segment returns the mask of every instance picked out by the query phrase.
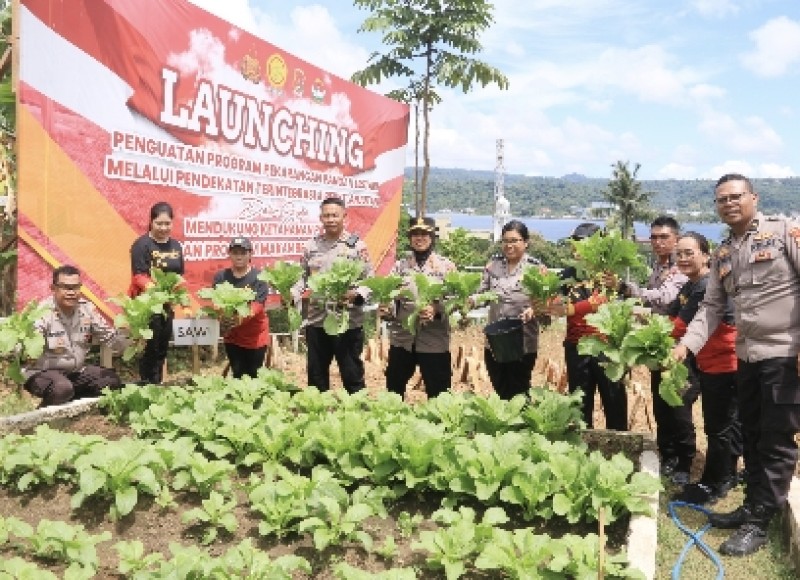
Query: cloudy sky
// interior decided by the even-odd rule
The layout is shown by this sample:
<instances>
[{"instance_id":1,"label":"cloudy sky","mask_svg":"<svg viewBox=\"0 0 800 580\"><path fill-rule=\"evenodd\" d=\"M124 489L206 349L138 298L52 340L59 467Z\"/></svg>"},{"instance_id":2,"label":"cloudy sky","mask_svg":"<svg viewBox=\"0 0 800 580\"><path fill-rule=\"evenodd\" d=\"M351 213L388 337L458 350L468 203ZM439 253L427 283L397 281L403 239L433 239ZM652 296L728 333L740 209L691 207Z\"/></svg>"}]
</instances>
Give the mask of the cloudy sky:
<instances>
[{"instance_id":1,"label":"cloudy sky","mask_svg":"<svg viewBox=\"0 0 800 580\"><path fill-rule=\"evenodd\" d=\"M432 112L432 165L440 167L494 169L496 139L504 138L506 172L555 177L574 172L594 177L609 177L611 165L619 159L641 164L640 179L715 178L731 169L755 177L780 177L800 175L800 1L791 0L494 0L495 25L482 36L484 51L480 58L504 71L511 83L507 92L491 87L468 93L440 91L444 100ZM357 32L368 12L355 8L346 0L190 0L200 6L314 64L346 78L365 65L371 52L382 50L379 36ZM383 93L403 85L400 80L373 88ZM409 149L409 164L413 164L413 152Z\"/></svg>"}]
</instances>

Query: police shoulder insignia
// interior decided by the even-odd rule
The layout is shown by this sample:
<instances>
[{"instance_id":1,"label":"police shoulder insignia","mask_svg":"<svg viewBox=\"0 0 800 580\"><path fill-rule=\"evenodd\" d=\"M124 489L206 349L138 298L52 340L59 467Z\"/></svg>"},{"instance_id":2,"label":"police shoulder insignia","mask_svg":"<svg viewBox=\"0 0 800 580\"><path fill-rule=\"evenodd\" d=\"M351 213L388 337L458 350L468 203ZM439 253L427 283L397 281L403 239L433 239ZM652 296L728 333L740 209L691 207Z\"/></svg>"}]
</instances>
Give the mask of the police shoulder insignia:
<instances>
[{"instance_id":1,"label":"police shoulder insignia","mask_svg":"<svg viewBox=\"0 0 800 580\"><path fill-rule=\"evenodd\" d=\"M794 239L795 243L799 248L800 246L800 227L793 227L789 232L789 236Z\"/></svg>"}]
</instances>

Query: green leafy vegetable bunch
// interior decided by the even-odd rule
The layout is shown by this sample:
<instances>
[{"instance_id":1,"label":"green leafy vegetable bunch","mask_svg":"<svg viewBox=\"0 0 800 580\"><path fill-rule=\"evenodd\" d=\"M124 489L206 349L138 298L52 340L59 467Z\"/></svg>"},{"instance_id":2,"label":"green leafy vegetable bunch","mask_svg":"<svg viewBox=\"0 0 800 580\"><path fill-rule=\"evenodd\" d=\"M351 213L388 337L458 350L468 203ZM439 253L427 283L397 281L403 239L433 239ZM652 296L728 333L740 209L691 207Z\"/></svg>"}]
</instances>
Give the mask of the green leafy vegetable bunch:
<instances>
[{"instance_id":1,"label":"green leafy vegetable bunch","mask_svg":"<svg viewBox=\"0 0 800 580\"><path fill-rule=\"evenodd\" d=\"M415 273L413 277L412 288L405 289L401 295L411 301L412 305L412 312L407 319L403 320L403 325L410 333L415 334L418 326L420 313L426 308L442 298L445 292L445 286L444 282L438 282L433 280L423 273Z\"/></svg>"},{"instance_id":2,"label":"green leafy vegetable bunch","mask_svg":"<svg viewBox=\"0 0 800 580\"><path fill-rule=\"evenodd\" d=\"M215 317L234 317L232 316L247 317L250 313L250 304L255 298L255 292L249 288L238 288L226 281L211 288L204 288L198 291L198 297L212 301L213 308L204 308L203 313Z\"/></svg>"},{"instance_id":3,"label":"green leafy vegetable bunch","mask_svg":"<svg viewBox=\"0 0 800 580\"><path fill-rule=\"evenodd\" d=\"M380 305L387 305L397 296L398 290L402 284L403 280L401 276L393 275L387 276L373 276L362 281L361 285L369 288L372 294L371 299L373 303Z\"/></svg>"},{"instance_id":4,"label":"green leafy vegetable bunch","mask_svg":"<svg viewBox=\"0 0 800 580\"><path fill-rule=\"evenodd\" d=\"M464 320L465 315L472 309L474 305L497 301L498 297L496 293L491 291L477 294L482 275L476 272L462 272L454 271L446 274L444 280L444 293L446 297L444 304L445 312L450 319L451 324L455 324L459 320Z\"/></svg>"},{"instance_id":5,"label":"green leafy vegetable bunch","mask_svg":"<svg viewBox=\"0 0 800 580\"><path fill-rule=\"evenodd\" d=\"M134 298L126 296L110 299L121 307L123 311L114 318L114 323L117 328L128 328L131 342L125 349L123 353L123 360L128 361L144 349L145 341L153 337L153 332L150 326L150 321L153 315L164 313L164 306L168 301L168 296L165 292L157 291L151 288Z\"/></svg>"},{"instance_id":6,"label":"green leafy vegetable bunch","mask_svg":"<svg viewBox=\"0 0 800 580\"><path fill-rule=\"evenodd\" d=\"M164 272L157 268L151 268L151 278L154 284L145 291L157 292L161 292L167 295L166 303L184 306L188 306L190 302L190 297L185 284L185 279L179 274L172 272Z\"/></svg>"},{"instance_id":7,"label":"green leafy vegetable bunch","mask_svg":"<svg viewBox=\"0 0 800 580\"><path fill-rule=\"evenodd\" d=\"M597 329L604 336L587 336L580 339L578 349L580 353L604 357L605 374L613 381L619 381L628 370L636 365L644 365L652 370L662 370L662 380L659 391L663 399L671 405L678 406L682 404L681 394L688 376L688 371L684 365L675 361L671 353L675 343L671 335L673 326L667 317L656 314L648 315L643 322L637 322L633 316L633 309L636 304L636 299L628 299L624 301L615 301L601 305L597 312L586 316L586 321Z\"/></svg>"},{"instance_id":8,"label":"green leafy vegetable bunch","mask_svg":"<svg viewBox=\"0 0 800 580\"><path fill-rule=\"evenodd\" d=\"M601 230L582 240L572 242L577 259L577 269L588 277L593 278L604 273L611 273L621 276L625 275L628 268L637 269L641 267L641 261L636 243L630 240L622 238L618 231L614 230L604 234Z\"/></svg>"},{"instance_id":9,"label":"green leafy vegetable bunch","mask_svg":"<svg viewBox=\"0 0 800 580\"><path fill-rule=\"evenodd\" d=\"M552 299L558 295L563 282L558 274L545 268L541 268L537 266L530 266L525 269L521 280L522 290L535 301L545 303Z\"/></svg>"},{"instance_id":10,"label":"green leafy vegetable bunch","mask_svg":"<svg viewBox=\"0 0 800 580\"><path fill-rule=\"evenodd\" d=\"M299 281L302 277L303 273L303 269L301 265L289 262L277 261L271 266L265 268L259 273L258 278L276 289L280 295L282 304L287 311L290 332L296 331L300 327L302 320L302 316L299 310L293 306L292 289Z\"/></svg>"},{"instance_id":11,"label":"green leafy vegetable bunch","mask_svg":"<svg viewBox=\"0 0 800 580\"><path fill-rule=\"evenodd\" d=\"M336 259L329 270L309 276L308 285L312 292L311 299L323 305L327 312L323 325L325 332L331 335L343 334L349 327L349 314L344 304L346 294L356 283L362 277L364 268L361 262L344 259Z\"/></svg>"},{"instance_id":12,"label":"green leafy vegetable bunch","mask_svg":"<svg viewBox=\"0 0 800 580\"><path fill-rule=\"evenodd\" d=\"M49 311L49 307L42 305L34 300L27 303L20 312L15 312L0 323L0 356L10 359L7 371L10 378L19 384L25 382L21 370L23 360L38 358L42 354L45 344L45 340L42 334L35 328L35 322L42 317Z\"/></svg>"}]
</instances>

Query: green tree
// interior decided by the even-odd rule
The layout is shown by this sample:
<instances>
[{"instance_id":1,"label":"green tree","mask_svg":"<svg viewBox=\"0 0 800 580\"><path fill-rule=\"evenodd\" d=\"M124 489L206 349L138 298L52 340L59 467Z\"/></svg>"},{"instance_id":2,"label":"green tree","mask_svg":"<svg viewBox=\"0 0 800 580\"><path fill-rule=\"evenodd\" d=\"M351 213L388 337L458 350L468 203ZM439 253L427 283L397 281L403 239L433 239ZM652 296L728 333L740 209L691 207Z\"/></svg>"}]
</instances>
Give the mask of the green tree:
<instances>
[{"instance_id":1,"label":"green tree","mask_svg":"<svg viewBox=\"0 0 800 580\"><path fill-rule=\"evenodd\" d=\"M0 313L6 315L13 311L15 304L17 245L16 224L16 102L11 70L12 54L12 15L11 3L7 0L0 0L0 197L5 203L0 209Z\"/></svg>"},{"instance_id":2,"label":"green tree","mask_svg":"<svg viewBox=\"0 0 800 580\"><path fill-rule=\"evenodd\" d=\"M398 258L411 251L410 240L408 236L408 231L411 219L411 217L405 209L401 209L398 225L396 240L396 255Z\"/></svg>"},{"instance_id":3,"label":"green tree","mask_svg":"<svg viewBox=\"0 0 800 580\"><path fill-rule=\"evenodd\" d=\"M635 239L634 222L638 220L648 221L652 214L650 206L650 199L653 193L642 190L642 185L636 178L641 165L637 163L631 172L628 161L617 161L612 167L612 177L604 193L605 198L617 208L616 213L611 216L608 226L618 228L624 238Z\"/></svg>"},{"instance_id":4,"label":"green tree","mask_svg":"<svg viewBox=\"0 0 800 580\"><path fill-rule=\"evenodd\" d=\"M400 77L408 79L407 88L390 94L395 98L418 105L422 113L422 128L423 170L415 202L417 215L425 215L427 203L427 183L430 170L429 140L430 136L430 110L441 100L435 87L460 88L465 94L477 83L484 87L493 83L503 89L508 88L508 79L501 71L471 56L483 51L478 36L493 23L492 5L484 0L355 0L355 6L372 11L359 28L359 32L377 32L382 34L382 43L388 49L384 54L376 52L371 55L367 67L353 74L352 80L363 86L379 83L383 78Z\"/></svg>"},{"instance_id":5,"label":"green tree","mask_svg":"<svg viewBox=\"0 0 800 580\"><path fill-rule=\"evenodd\" d=\"M468 231L464 228L457 228L452 230L447 238L438 241L438 252L453 261L457 268L461 269L468 266L482 266L487 262L492 250L492 243L487 239L483 239L470 235Z\"/></svg>"},{"instance_id":6,"label":"green tree","mask_svg":"<svg viewBox=\"0 0 800 580\"><path fill-rule=\"evenodd\" d=\"M559 242L550 242L546 240L540 235L535 233L530 235L528 253L532 256L538 259L545 265L550 268L563 268L569 263L572 258L571 244L563 241Z\"/></svg>"}]
</instances>

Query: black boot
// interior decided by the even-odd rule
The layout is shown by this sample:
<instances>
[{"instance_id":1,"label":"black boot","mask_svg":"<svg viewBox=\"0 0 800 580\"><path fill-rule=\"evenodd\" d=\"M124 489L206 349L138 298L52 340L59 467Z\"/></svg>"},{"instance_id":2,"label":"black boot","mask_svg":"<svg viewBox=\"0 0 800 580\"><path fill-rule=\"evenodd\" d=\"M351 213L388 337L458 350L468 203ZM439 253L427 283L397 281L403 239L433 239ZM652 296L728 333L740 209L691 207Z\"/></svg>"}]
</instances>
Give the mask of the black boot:
<instances>
[{"instance_id":1,"label":"black boot","mask_svg":"<svg viewBox=\"0 0 800 580\"><path fill-rule=\"evenodd\" d=\"M750 514L746 521L720 546L720 554L734 556L746 556L755 552L767 543L767 533L770 521L777 510L761 505L756 505L750 509Z\"/></svg>"},{"instance_id":2,"label":"black boot","mask_svg":"<svg viewBox=\"0 0 800 580\"><path fill-rule=\"evenodd\" d=\"M743 503L739 508L731 512L723 513L709 513L708 520L713 527L723 529L734 529L738 528L747 522L751 517L753 507L747 503Z\"/></svg>"}]
</instances>

